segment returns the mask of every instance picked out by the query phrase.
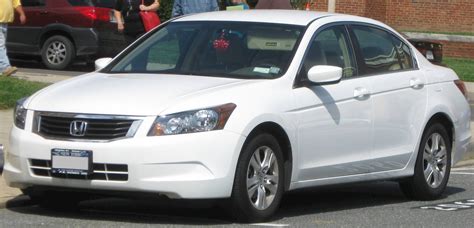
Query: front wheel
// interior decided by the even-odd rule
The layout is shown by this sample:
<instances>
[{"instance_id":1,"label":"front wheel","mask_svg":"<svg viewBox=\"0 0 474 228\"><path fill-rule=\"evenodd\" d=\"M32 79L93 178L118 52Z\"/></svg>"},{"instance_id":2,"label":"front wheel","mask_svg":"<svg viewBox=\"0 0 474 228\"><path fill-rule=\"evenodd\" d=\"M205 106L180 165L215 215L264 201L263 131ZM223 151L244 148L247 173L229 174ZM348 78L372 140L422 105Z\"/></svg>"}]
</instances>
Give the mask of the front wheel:
<instances>
[{"instance_id":1,"label":"front wheel","mask_svg":"<svg viewBox=\"0 0 474 228\"><path fill-rule=\"evenodd\" d=\"M441 123L435 123L428 127L426 131L424 132L420 146L416 163L414 176L404 181L400 182L401 189L407 197L418 200L432 200L440 197L446 188L450 173L451 165L451 141L445 128Z\"/></svg>"},{"instance_id":2,"label":"front wheel","mask_svg":"<svg viewBox=\"0 0 474 228\"><path fill-rule=\"evenodd\" d=\"M265 220L272 216L278 208L284 191L284 170L282 152L278 142L271 134L263 133L252 138L244 147L238 162L231 199L231 211L233 215L237 220L245 222L253 222Z\"/></svg>"}]
</instances>

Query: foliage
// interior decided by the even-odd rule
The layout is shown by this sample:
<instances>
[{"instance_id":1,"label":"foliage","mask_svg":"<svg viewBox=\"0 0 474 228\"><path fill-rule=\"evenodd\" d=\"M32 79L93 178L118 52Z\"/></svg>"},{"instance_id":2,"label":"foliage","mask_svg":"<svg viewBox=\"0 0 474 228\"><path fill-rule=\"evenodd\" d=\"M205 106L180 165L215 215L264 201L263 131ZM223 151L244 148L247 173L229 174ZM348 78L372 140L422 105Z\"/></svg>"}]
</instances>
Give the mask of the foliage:
<instances>
[{"instance_id":1,"label":"foliage","mask_svg":"<svg viewBox=\"0 0 474 228\"><path fill-rule=\"evenodd\" d=\"M16 78L1 76L0 74L0 109L4 109L13 108L17 100L23 97L30 96L35 92L48 85L49 84L16 79Z\"/></svg>"},{"instance_id":2,"label":"foliage","mask_svg":"<svg viewBox=\"0 0 474 228\"><path fill-rule=\"evenodd\" d=\"M160 2L160 6L159 11L160 19L163 23L171 18L171 14L173 6L174 0L159 0Z\"/></svg>"},{"instance_id":3,"label":"foliage","mask_svg":"<svg viewBox=\"0 0 474 228\"><path fill-rule=\"evenodd\" d=\"M474 60L472 59L454 58L450 58L444 57L443 59L443 63L454 70L463 81L474 82Z\"/></svg>"},{"instance_id":4,"label":"foliage","mask_svg":"<svg viewBox=\"0 0 474 228\"><path fill-rule=\"evenodd\" d=\"M294 9L304 9L306 4L309 1L307 0L290 0L290 2Z\"/></svg>"}]
</instances>

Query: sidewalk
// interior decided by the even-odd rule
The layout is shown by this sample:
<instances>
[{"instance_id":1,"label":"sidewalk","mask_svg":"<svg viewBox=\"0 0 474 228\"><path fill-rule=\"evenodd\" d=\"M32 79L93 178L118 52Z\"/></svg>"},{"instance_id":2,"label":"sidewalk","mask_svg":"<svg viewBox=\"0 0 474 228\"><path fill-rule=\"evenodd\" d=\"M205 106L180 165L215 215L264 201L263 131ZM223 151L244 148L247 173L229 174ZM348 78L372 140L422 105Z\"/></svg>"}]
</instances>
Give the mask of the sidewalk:
<instances>
[{"instance_id":1,"label":"sidewalk","mask_svg":"<svg viewBox=\"0 0 474 228\"><path fill-rule=\"evenodd\" d=\"M16 188L11 188L7 186L3 177L2 175L0 178L0 209L5 207L5 203L9 200L18 196L22 194L20 190Z\"/></svg>"},{"instance_id":2,"label":"sidewalk","mask_svg":"<svg viewBox=\"0 0 474 228\"><path fill-rule=\"evenodd\" d=\"M5 148L8 148L8 136L12 125L13 111L14 110L0 110L0 144L3 144ZM3 176L1 176L0 179L0 209L5 207L5 202L21 194L20 190L15 188L11 188L6 185ZM3 154L0 154L0 155L3 159Z\"/></svg>"},{"instance_id":3,"label":"sidewalk","mask_svg":"<svg viewBox=\"0 0 474 228\"><path fill-rule=\"evenodd\" d=\"M44 82L49 83L53 83L67 79L72 77L71 75L59 74L53 74L39 73L20 71L13 75L13 77L33 81ZM11 109L9 110L0 110L0 144L3 144L7 150L9 146L9 132L12 126L13 114L13 110ZM7 186L3 177L4 176L0 176L0 209L5 207L7 201L16 197L22 194L20 190L16 188L11 188ZM3 154L0 155L3 159Z\"/></svg>"}]
</instances>

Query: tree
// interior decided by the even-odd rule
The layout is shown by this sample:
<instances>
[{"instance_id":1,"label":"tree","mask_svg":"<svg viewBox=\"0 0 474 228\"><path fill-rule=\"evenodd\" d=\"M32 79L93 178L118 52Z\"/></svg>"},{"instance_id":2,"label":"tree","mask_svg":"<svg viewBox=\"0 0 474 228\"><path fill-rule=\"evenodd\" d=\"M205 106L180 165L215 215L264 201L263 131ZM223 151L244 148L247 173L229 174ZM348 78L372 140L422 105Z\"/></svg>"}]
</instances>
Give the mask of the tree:
<instances>
[{"instance_id":1,"label":"tree","mask_svg":"<svg viewBox=\"0 0 474 228\"><path fill-rule=\"evenodd\" d=\"M175 0L160 0L160 5L159 12L160 18L162 22L169 20L171 18L171 14L174 1Z\"/></svg>"},{"instance_id":2,"label":"tree","mask_svg":"<svg viewBox=\"0 0 474 228\"><path fill-rule=\"evenodd\" d=\"M305 6L308 2L308 0L290 0L290 2L294 9L305 9ZM310 0L309 2L311 2Z\"/></svg>"}]
</instances>

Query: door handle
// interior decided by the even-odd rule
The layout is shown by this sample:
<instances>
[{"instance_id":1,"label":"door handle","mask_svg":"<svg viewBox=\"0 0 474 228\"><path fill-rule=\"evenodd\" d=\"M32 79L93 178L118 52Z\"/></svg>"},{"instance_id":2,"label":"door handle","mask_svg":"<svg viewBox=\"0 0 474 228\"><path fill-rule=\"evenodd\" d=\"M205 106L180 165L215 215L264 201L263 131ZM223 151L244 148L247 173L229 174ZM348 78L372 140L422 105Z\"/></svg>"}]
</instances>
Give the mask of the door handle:
<instances>
[{"instance_id":1,"label":"door handle","mask_svg":"<svg viewBox=\"0 0 474 228\"><path fill-rule=\"evenodd\" d=\"M414 88L412 89L417 89L422 88L424 84L423 83L420 79L416 78L412 78L414 79L410 79L410 87Z\"/></svg>"},{"instance_id":2,"label":"door handle","mask_svg":"<svg viewBox=\"0 0 474 228\"><path fill-rule=\"evenodd\" d=\"M366 88L362 87L358 87L354 89L354 98L358 99L362 99L370 95L369 89L368 91Z\"/></svg>"}]
</instances>

